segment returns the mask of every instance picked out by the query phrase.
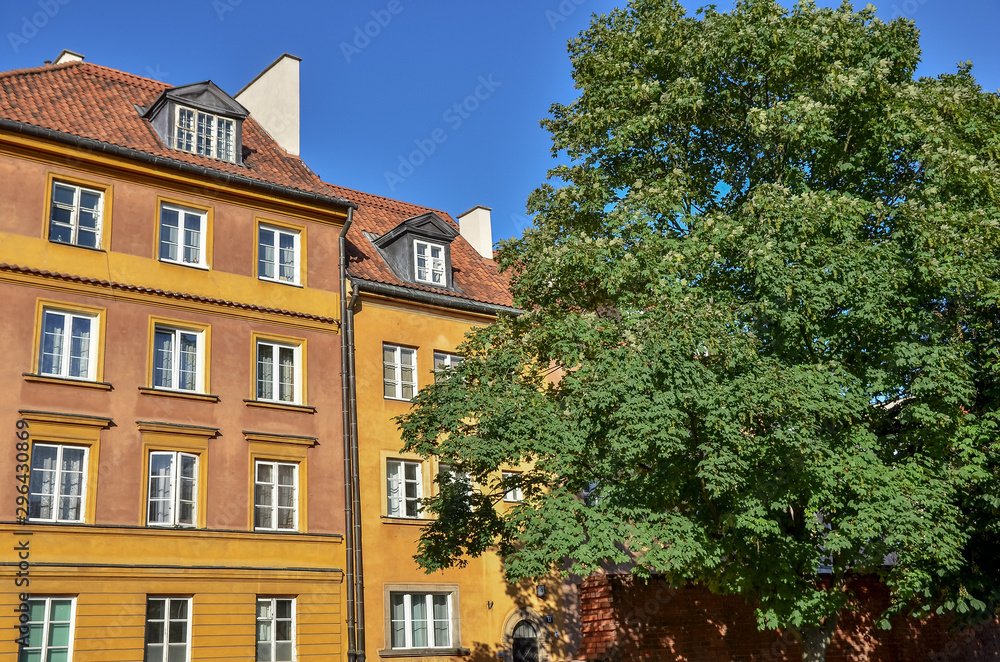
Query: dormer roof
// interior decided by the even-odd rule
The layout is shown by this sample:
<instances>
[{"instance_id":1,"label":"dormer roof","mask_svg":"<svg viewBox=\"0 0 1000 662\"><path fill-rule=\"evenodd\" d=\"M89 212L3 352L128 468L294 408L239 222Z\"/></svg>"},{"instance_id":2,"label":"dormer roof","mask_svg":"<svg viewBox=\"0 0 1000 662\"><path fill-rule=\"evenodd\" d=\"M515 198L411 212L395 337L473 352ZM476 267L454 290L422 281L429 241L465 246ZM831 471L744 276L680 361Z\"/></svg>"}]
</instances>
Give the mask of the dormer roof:
<instances>
[{"instance_id":1,"label":"dormer roof","mask_svg":"<svg viewBox=\"0 0 1000 662\"><path fill-rule=\"evenodd\" d=\"M381 249L385 248L399 237L405 235L410 235L436 242L450 244L459 234L455 229L440 217L437 213L430 211L407 219L388 232L383 234L372 242Z\"/></svg>"},{"instance_id":2,"label":"dormer roof","mask_svg":"<svg viewBox=\"0 0 1000 662\"><path fill-rule=\"evenodd\" d=\"M214 84L211 80L165 89L143 114L143 118L150 119L159 112L163 105L170 101L218 115L234 119L243 120L250 114L248 110Z\"/></svg>"}]
</instances>

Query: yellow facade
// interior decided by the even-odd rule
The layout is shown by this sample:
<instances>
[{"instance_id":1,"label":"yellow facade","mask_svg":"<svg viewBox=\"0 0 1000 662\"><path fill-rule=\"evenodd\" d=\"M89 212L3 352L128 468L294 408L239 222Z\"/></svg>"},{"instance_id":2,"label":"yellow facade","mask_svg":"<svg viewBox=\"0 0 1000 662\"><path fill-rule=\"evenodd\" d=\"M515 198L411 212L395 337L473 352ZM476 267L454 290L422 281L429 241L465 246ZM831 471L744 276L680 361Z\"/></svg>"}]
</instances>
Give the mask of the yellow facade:
<instances>
[{"instance_id":1,"label":"yellow facade","mask_svg":"<svg viewBox=\"0 0 1000 662\"><path fill-rule=\"evenodd\" d=\"M418 659L467 658L512 660L512 629L525 619L537 628L540 660L565 659L567 635L561 610L563 586L557 575L541 581L545 595L538 597L538 585L529 581L513 587L503 579L500 559L492 553L469 561L466 567L426 574L413 560L422 526L428 521L420 518L390 517L387 511L387 461L400 460L419 462L424 497L432 493L439 463L399 452L402 445L394 418L408 411L410 402L385 397L383 389L383 349L385 344L416 349L417 388L433 380L434 352L454 353L470 328L487 324L494 318L478 314L362 293L354 315L360 473L365 584L366 658L414 657L414 651L392 649L390 639L390 593L452 593L453 645L450 650L422 651Z\"/></svg>"}]
</instances>

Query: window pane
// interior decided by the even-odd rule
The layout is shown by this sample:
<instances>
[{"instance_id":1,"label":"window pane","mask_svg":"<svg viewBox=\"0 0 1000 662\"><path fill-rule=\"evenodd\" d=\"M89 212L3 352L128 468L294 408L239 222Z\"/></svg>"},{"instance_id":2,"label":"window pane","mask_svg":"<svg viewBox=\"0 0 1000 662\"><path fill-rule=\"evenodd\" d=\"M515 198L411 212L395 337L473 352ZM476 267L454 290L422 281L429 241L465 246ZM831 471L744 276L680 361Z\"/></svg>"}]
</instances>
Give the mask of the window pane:
<instances>
[{"instance_id":1,"label":"window pane","mask_svg":"<svg viewBox=\"0 0 1000 662\"><path fill-rule=\"evenodd\" d=\"M201 231L202 219L200 215L189 213L185 213L184 230L184 257L183 261L188 264L199 264L201 261Z\"/></svg>"},{"instance_id":2,"label":"window pane","mask_svg":"<svg viewBox=\"0 0 1000 662\"><path fill-rule=\"evenodd\" d=\"M178 249L179 245L179 232L180 224L178 211L165 207L161 207L160 218L160 243L159 258L163 260L178 261L179 257Z\"/></svg>"},{"instance_id":3,"label":"window pane","mask_svg":"<svg viewBox=\"0 0 1000 662\"><path fill-rule=\"evenodd\" d=\"M279 400L287 402L294 402L294 375L295 371L294 360L294 349L282 346L279 350Z\"/></svg>"},{"instance_id":4,"label":"window pane","mask_svg":"<svg viewBox=\"0 0 1000 662\"><path fill-rule=\"evenodd\" d=\"M43 328L41 346L41 366L40 370L41 374L58 375L62 374L65 325L66 321L66 315L58 313L46 311L43 316Z\"/></svg>"},{"instance_id":5,"label":"window pane","mask_svg":"<svg viewBox=\"0 0 1000 662\"><path fill-rule=\"evenodd\" d=\"M153 384L155 387L172 388L173 384L173 344L174 336L173 332L157 330L154 336Z\"/></svg>"},{"instance_id":6,"label":"window pane","mask_svg":"<svg viewBox=\"0 0 1000 662\"><path fill-rule=\"evenodd\" d=\"M187 662L187 648L186 643L182 644L173 644L168 646L168 653L167 662Z\"/></svg>"},{"instance_id":7,"label":"window pane","mask_svg":"<svg viewBox=\"0 0 1000 662\"><path fill-rule=\"evenodd\" d=\"M257 350L257 398L269 400L274 398L274 387L273 346L263 343L258 343Z\"/></svg>"},{"instance_id":8,"label":"window pane","mask_svg":"<svg viewBox=\"0 0 1000 662\"><path fill-rule=\"evenodd\" d=\"M413 594L411 598L412 640L413 647L424 647L428 646L427 610L427 596L422 594Z\"/></svg>"},{"instance_id":9,"label":"window pane","mask_svg":"<svg viewBox=\"0 0 1000 662\"><path fill-rule=\"evenodd\" d=\"M180 332L180 338L179 373L178 388L185 390L198 390L197 377L198 349L198 335L193 333Z\"/></svg>"},{"instance_id":10,"label":"window pane","mask_svg":"<svg viewBox=\"0 0 1000 662\"><path fill-rule=\"evenodd\" d=\"M275 662L290 662L292 659L292 644L289 642L280 642L276 644L275 657Z\"/></svg>"},{"instance_id":11,"label":"window pane","mask_svg":"<svg viewBox=\"0 0 1000 662\"><path fill-rule=\"evenodd\" d=\"M51 623L49 631L49 646L68 646L70 641L70 627L68 623Z\"/></svg>"},{"instance_id":12,"label":"window pane","mask_svg":"<svg viewBox=\"0 0 1000 662\"><path fill-rule=\"evenodd\" d=\"M275 278L275 242L274 231L261 227L259 230L259 236L258 275L263 278L271 279Z\"/></svg>"},{"instance_id":13,"label":"window pane","mask_svg":"<svg viewBox=\"0 0 1000 662\"><path fill-rule=\"evenodd\" d=\"M92 319L72 316L72 332L70 348L70 354L69 377L89 378L89 366L91 342L91 333Z\"/></svg>"}]
</instances>

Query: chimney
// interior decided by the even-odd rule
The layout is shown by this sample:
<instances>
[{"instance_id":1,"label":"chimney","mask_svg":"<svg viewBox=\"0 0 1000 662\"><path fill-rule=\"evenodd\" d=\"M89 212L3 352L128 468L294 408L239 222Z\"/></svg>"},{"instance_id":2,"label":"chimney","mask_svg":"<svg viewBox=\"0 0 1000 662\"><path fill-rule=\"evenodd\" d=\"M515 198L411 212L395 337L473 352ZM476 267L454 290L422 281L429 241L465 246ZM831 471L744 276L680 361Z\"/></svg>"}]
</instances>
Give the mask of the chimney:
<instances>
[{"instance_id":1,"label":"chimney","mask_svg":"<svg viewBox=\"0 0 1000 662\"><path fill-rule=\"evenodd\" d=\"M285 53L273 62L239 92L235 95L234 99L248 109L253 117L283 149L294 155L300 155L299 124L300 97L299 92L299 65L301 58Z\"/></svg>"},{"instance_id":2,"label":"chimney","mask_svg":"<svg viewBox=\"0 0 1000 662\"><path fill-rule=\"evenodd\" d=\"M57 65L69 62L84 61L84 55L65 49L56 57L57 58L53 61L53 65Z\"/></svg>"},{"instance_id":3,"label":"chimney","mask_svg":"<svg viewBox=\"0 0 1000 662\"><path fill-rule=\"evenodd\" d=\"M491 224L491 208L479 205L459 215L460 234L484 257L493 260L493 244Z\"/></svg>"}]
</instances>

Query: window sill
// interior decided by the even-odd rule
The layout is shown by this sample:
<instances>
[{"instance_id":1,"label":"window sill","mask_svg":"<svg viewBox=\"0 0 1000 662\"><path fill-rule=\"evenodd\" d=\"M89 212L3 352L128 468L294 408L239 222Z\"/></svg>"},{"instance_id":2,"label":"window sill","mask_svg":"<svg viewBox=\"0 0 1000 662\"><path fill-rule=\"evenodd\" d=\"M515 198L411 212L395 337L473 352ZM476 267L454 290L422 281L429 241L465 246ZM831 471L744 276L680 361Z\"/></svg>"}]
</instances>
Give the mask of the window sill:
<instances>
[{"instance_id":1,"label":"window sill","mask_svg":"<svg viewBox=\"0 0 1000 662\"><path fill-rule=\"evenodd\" d=\"M146 395L160 396L216 403L220 401L220 397L216 395L198 393L147 387L139 387L138 389L141 394Z\"/></svg>"},{"instance_id":2,"label":"window sill","mask_svg":"<svg viewBox=\"0 0 1000 662\"><path fill-rule=\"evenodd\" d=\"M249 407L255 407L299 412L313 414L317 413L317 408L312 406L277 402L266 401L250 399L244 399L244 403Z\"/></svg>"},{"instance_id":3,"label":"window sill","mask_svg":"<svg viewBox=\"0 0 1000 662\"><path fill-rule=\"evenodd\" d=\"M69 242L64 242L56 240L50 238L49 242L53 244L72 247L95 252L104 253L108 252L104 248L92 247L82 245Z\"/></svg>"},{"instance_id":4,"label":"window sill","mask_svg":"<svg viewBox=\"0 0 1000 662\"><path fill-rule=\"evenodd\" d=\"M210 266L206 264L194 264L164 259L160 258L158 261L165 264L169 264L184 267L192 268L205 271L210 271Z\"/></svg>"},{"instance_id":5,"label":"window sill","mask_svg":"<svg viewBox=\"0 0 1000 662\"><path fill-rule=\"evenodd\" d=\"M414 526L424 526L434 521L433 519L425 518L390 517L386 515L382 515L381 520L383 524L394 524Z\"/></svg>"},{"instance_id":6,"label":"window sill","mask_svg":"<svg viewBox=\"0 0 1000 662\"><path fill-rule=\"evenodd\" d=\"M113 390L112 383L83 380L27 373L23 373L22 375L26 381L30 382L86 388L90 389L108 391Z\"/></svg>"},{"instance_id":7,"label":"window sill","mask_svg":"<svg viewBox=\"0 0 1000 662\"><path fill-rule=\"evenodd\" d=\"M258 276L258 280L262 282L270 283L287 286L299 288L304 288L304 285L300 283L284 281L273 279L266 278Z\"/></svg>"},{"instance_id":8,"label":"window sill","mask_svg":"<svg viewBox=\"0 0 1000 662\"><path fill-rule=\"evenodd\" d=\"M406 657L443 657L466 656L470 655L470 649L458 647L459 648L423 648L401 649L384 649L378 651L378 655L383 658Z\"/></svg>"},{"instance_id":9,"label":"window sill","mask_svg":"<svg viewBox=\"0 0 1000 662\"><path fill-rule=\"evenodd\" d=\"M384 400L399 402L412 403L412 397L411 399L395 397L384 396Z\"/></svg>"}]
</instances>

